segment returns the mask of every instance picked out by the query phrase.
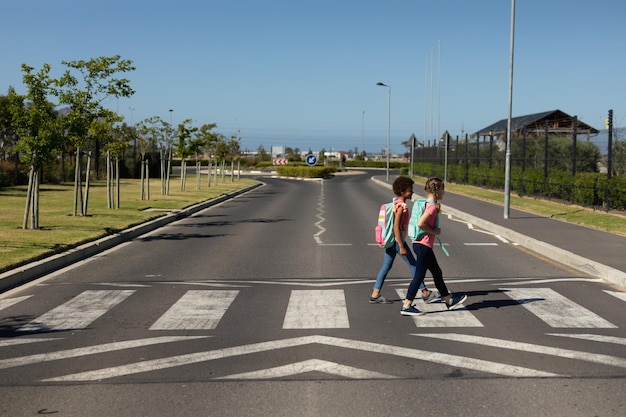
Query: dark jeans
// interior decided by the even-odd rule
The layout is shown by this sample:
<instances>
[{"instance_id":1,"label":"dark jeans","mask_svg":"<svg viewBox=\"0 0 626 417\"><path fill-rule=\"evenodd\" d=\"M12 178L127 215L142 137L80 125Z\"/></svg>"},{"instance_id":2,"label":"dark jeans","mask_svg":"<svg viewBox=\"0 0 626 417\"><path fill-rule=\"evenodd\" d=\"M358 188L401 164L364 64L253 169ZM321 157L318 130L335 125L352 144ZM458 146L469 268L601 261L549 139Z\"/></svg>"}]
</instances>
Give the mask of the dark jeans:
<instances>
[{"instance_id":1,"label":"dark jeans","mask_svg":"<svg viewBox=\"0 0 626 417\"><path fill-rule=\"evenodd\" d=\"M429 270L433 277L435 285L442 297L444 297L450 294L443 279L442 271L438 263L432 248L418 243L413 243L413 250L416 256L416 264L415 273L410 284L407 292L406 299L412 301L415 299L418 289L423 282L427 270Z\"/></svg>"}]
</instances>

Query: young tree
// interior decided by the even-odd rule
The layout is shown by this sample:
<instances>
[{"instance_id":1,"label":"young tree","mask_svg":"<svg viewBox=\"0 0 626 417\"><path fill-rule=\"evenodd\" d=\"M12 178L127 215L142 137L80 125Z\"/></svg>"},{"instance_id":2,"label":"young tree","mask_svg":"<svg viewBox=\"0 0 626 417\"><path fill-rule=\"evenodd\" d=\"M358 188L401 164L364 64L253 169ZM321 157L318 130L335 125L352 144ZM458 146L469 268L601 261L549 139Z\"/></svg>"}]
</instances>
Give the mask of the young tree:
<instances>
[{"instance_id":1,"label":"young tree","mask_svg":"<svg viewBox=\"0 0 626 417\"><path fill-rule=\"evenodd\" d=\"M98 140L106 151L107 175L106 181L107 187L107 198L108 208L119 208L119 185L120 180L119 171L119 161L124 155L129 143L129 138L125 138L123 134L122 126L116 124L121 122L124 118L111 111L104 113L102 117L93 122L90 131L90 135Z\"/></svg>"},{"instance_id":2,"label":"young tree","mask_svg":"<svg viewBox=\"0 0 626 417\"><path fill-rule=\"evenodd\" d=\"M210 124L205 124L200 127L196 133L196 139L201 145L203 152L205 152L208 158L208 187L212 186L211 185L212 161L213 151L217 140L217 136L215 132L211 131L218 126L214 123Z\"/></svg>"},{"instance_id":3,"label":"young tree","mask_svg":"<svg viewBox=\"0 0 626 417\"><path fill-rule=\"evenodd\" d=\"M27 159L30 166L29 180L23 224L23 228L39 229L39 193L40 177L43 164L53 158L61 147L63 138L56 114L53 109L53 104L46 98L50 95L52 81L49 75L51 65L45 64L38 72L33 73L34 68L22 64L23 80L28 90L27 96L18 95L14 91L10 93L10 106L12 117L12 123L19 138L16 147Z\"/></svg>"},{"instance_id":4,"label":"young tree","mask_svg":"<svg viewBox=\"0 0 626 417\"><path fill-rule=\"evenodd\" d=\"M191 119L187 119L178 125L176 148L177 155L181 158L181 179L180 190L185 192L186 174L186 160L191 154L191 150L189 146L189 142L193 134L196 132L197 128L191 126L192 121Z\"/></svg>"},{"instance_id":5,"label":"young tree","mask_svg":"<svg viewBox=\"0 0 626 417\"><path fill-rule=\"evenodd\" d=\"M137 134L136 143L140 156L141 200L150 200L149 183L149 162L147 155L149 149L155 147L158 142L162 139L162 128L163 124L161 119L157 115L139 122L137 129Z\"/></svg>"},{"instance_id":6,"label":"young tree","mask_svg":"<svg viewBox=\"0 0 626 417\"><path fill-rule=\"evenodd\" d=\"M81 183L81 149L85 147L88 141L91 124L105 114L104 101L112 97L128 97L135 93L130 86L130 80L123 78L115 78L118 73L131 71L135 69L130 60L123 60L117 55L112 57L105 57L93 58L87 61L82 60L61 62L69 68L60 79L56 80L57 94L61 104L69 105L71 112L64 116L68 137L76 151L75 189L73 214L77 216L77 205L81 208L81 215L87 214L89 168L86 173L87 183L85 191L85 201L82 200ZM96 173L100 146L97 139L94 144L96 165ZM72 70L79 71L80 77L75 76Z\"/></svg>"}]
</instances>

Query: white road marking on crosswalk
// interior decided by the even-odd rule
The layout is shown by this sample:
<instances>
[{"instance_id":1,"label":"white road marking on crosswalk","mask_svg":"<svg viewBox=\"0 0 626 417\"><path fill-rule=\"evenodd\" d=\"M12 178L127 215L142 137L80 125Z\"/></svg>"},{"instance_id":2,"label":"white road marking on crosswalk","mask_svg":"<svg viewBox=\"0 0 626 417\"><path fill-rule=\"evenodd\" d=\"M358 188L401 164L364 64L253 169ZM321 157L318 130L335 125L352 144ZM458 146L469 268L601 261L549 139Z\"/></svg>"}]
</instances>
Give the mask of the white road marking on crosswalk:
<instances>
[{"instance_id":1,"label":"white road marking on crosswalk","mask_svg":"<svg viewBox=\"0 0 626 417\"><path fill-rule=\"evenodd\" d=\"M499 288L508 296L519 303L544 322L552 327L559 328L616 328L618 327L585 308L577 304L549 288Z\"/></svg>"},{"instance_id":2,"label":"white road marking on crosswalk","mask_svg":"<svg viewBox=\"0 0 626 417\"><path fill-rule=\"evenodd\" d=\"M12 346L16 345L43 342L51 341L60 340L60 338L25 338L17 338L2 340L0 340L0 347Z\"/></svg>"},{"instance_id":3,"label":"white road marking on crosswalk","mask_svg":"<svg viewBox=\"0 0 626 417\"><path fill-rule=\"evenodd\" d=\"M102 315L134 293L136 290L89 290L83 292L69 301L59 306L37 318L30 323L18 329L18 331L64 330L75 329L82 329L86 327Z\"/></svg>"},{"instance_id":4,"label":"white road marking on crosswalk","mask_svg":"<svg viewBox=\"0 0 626 417\"><path fill-rule=\"evenodd\" d=\"M211 330L216 328L219 322L239 293L237 290L192 290L187 292L158 319L149 329L152 330Z\"/></svg>"},{"instance_id":5,"label":"white road marking on crosswalk","mask_svg":"<svg viewBox=\"0 0 626 417\"><path fill-rule=\"evenodd\" d=\"M315 359L308 360L277 367L250 372L236 374L215 378L216 379L271 379L302 374L310 372L319 372L336 375L342 377L354 379L394 379L398 377L348 366L342 365L328 361Z\"/></svg>"},{"instance_id":6,"label":"white road marking on crosswalk","mask_svg":"<svg viewBox=\"0 0 626 417\"><path fill-rule=\"evenodd\" d=\"M493 242L491 243L464 243L465 246L498 246L498 243Z\"/></svg>"},{"instance_id":7,"label":"white road marking on crosswalk","mask_svg":"<svg viewBox=\"0 0 626 417\"><path fill-rule=\"evenodd\" d=\"M338 289L336 290L292 290L283 324L283 329L313 329L336 328L350 328L349 323L344 292L343 290Z\"/></svg>"},{"instance_id":8,"label":"white road marking on crosswalk","mask_svg":"<svg viewBox=\"0 0 626 417\"><path fill-rule=\"evenodd\" d=\"M626 368L626 359L608 355L592 353L532 344L528 343L511 341L502 339L497 339L471 335L448 333L434 333L432 334L412 334L416 336L442 339L448 341L455 341L499 348L534 353L584 361L606 365Z\"/></svg>"},{"instance_id":9,"label":"white road marking on crosswalk","mask_svg":"<svg viewBox=\"0 0 626 417\"><path fill-rule=\"evenodd\" d=\"M425 315L411 317L417 327L484 327L484 325L469 311L464 308L460 308L455 310L449 311L443 302L426 303L420 298L416 298L413 304L421 311L425 311ZM406 289L395 289L398 295L403 301L406 295Z\"/></svg>"},{"instance_id":10,"label":"white road marking on crosswalk","mask_svg":"<svg viewBox=\"0 0 626 417\"><path fill-rule=\"evenodd\" d=\"M626 301L626 292L620 292L614 291L604 290L604 292L622 300L622 301Z\"/></svg>"},{"instance_id":11,"label":"white road marking on crosswalk","mask_svg":"<svg viewBox=\"0 0 626 417\"><path fill-rule=\"evenodd\" d=\"M48 353L32 355L0 360L0 369L4 369L14 367L34 364L37 363L78 357L140 347L167 343L211 337L209 336L165 336L158 337L103 344Z\"/></svg>"},{"instance_id":12,"label":"white road marking on crosswalk","mask_svg":"<svg viewBox=\"0 0 626 417\"><path fill-rule=\"evenodd\" d=\"M562 337L566 337L579 339L593 341L597 342L617 344L626 345L626 338L623 338L611 336L590 334L570 334L552 333L548 333L548 335Z\"/></svg>"},{"instance_id":13,"label":"white road marking on crosswalk","mask_svg":"<svg viewBox=\"0 0 626 417\"><path fill-rule=\"evenodd\" d=\"M521 281L508 283L505 285L529 285L550 283L559 282L591 282L602 283L607 281L600 278L584 278L572 277L570 278L555 278L535 279L519 280ZM495 285L503 285L501 284L492 284Z\"/></svg>"},{"instance_id":14,"label":"white road marking on crosswalk","mask_svg":"<svg viewBox=\"0 0 626 417\"><path fill-rule=\"evenodd\" d=\"M31 297L33 296L31 295L27 295L29 296L24 296L12 298L4 299L0 299L0 310L7 308L18 303Z\"/></svg>"},{"instance_id":15,"label":"white road marking on crosswalk","mask_svg":"<svg viewBox=\"0 0 626 417\"><path fill-rule=\"evenodd\" d=\"M302 346L312 344L319 344L376 353L386 354L428 362L432 362L449 366L512 377L561 377L561 375L527 368L455 355L394 346L319 335L314 335L246 345L210 351L192 353L165 358L143 361L125 365L67 375L43 380L45 382L94 381L158 370L214 360L280 349Z\"/></svg>"}]
</instances>

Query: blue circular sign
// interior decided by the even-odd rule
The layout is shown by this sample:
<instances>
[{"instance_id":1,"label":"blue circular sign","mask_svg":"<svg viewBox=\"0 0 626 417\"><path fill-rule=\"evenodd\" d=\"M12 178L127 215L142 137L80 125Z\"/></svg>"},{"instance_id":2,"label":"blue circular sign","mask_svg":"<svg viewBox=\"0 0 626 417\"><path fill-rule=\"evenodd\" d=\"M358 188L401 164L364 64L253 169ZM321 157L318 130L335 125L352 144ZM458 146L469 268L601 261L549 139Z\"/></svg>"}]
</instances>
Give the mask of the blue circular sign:
<instances>
[{"instance_id":1,"label":"blue circular sign","mask_svg":"<svg viewBox=\"0 0 626 417\"><path fill-rule=\"evenodd\" d=\"M310 154L306 156L306 161L307 165L312 166L316 165L317 161L317 157L315 156L316 155Z\"/></svg>"}]
</instances>

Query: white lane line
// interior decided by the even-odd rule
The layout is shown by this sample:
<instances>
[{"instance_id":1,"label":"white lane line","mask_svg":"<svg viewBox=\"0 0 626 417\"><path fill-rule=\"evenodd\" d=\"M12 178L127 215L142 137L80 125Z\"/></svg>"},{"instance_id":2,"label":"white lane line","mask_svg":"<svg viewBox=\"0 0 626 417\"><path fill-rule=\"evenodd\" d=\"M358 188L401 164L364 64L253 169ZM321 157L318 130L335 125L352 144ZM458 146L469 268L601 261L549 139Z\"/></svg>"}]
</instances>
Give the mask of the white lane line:
<instances>
[{"instance_id":1,"label":"white lane line","mask_svg":"<svg viewBox=\"0 0 626 417\"><path fill-rule=\"evenodd\" d=\"M283 329L316 329L339 328L350 328L349 323L344 291L337 288L337 290L292 290L289 301L283 324Z\"/></svg>"},{"instance_id":2,"label":"white lane line","mask_svg":"<svg viewBox=\"0 0 626 417\"><path fill-rule=\"evenodd\" d=\"M593 341L597 342L617 344L626 345L626 338L622 338L618 337L602 335L586 334L566 334L552 333L548 333L548 335L562 337L566 337L579 339Z\"/></svg>"},{"instance_id":3,"label":"white lane line","mask_svg":"<svg viewBox=\"0 0 626 417\"><path fill-rule=\"evenodd\" d=\"M549 288L499 288L508 296L519 303L528 310L551 327L560 328L616 328L616 326L592 312L577 304Z\"/></svg>"},{"instance_id":4,"label":"white lane line","mask_svg":"<svg viewBox=\"0 0 626 417\"><path fill-rule=\"evenodd\" d=\"M30 323L18 329L18 331L64 330L73 329L82 329L86 327L99 317L134 293L134 290L89 290L83 292L69 301L53 309L34 320Z\"/></svg>"},{"instance_id":5,"label":"white lane line","mask_svg":"<svg viewBox=\"0 0 626 417\"><path fill-rule=\"evenodd\" d=\"M210 330L215 329L225 313L239 293L237 290L192 290L187 292L158 319L148 330Z\"/></svg>"},{"instance_id":6,"label":"white lane line","mask_svg":"<svg viewBox=\"0 0 626 417\"><path fill-rule=\"evenodd\" d=\"M43 382L94 381L187 365L191 364L267 351L313 344L319 344L344 348L391 355L467 369L512 377L561 377L562 375L522 367L442 353L346 339L317 335L265 342L210 351L193 353L158 359L138 362L131 364L68 375L43 380Z\"/></svg>"},{"instance_id":7,"label":"white lane line","mask_svg":"<svg viewBox=\"0 0 626 417\"><path fill-rule=\"evenodd\" d=\"M328 361L316 359L308 360L277 367L250 372L230 375L214 379L269 379L278 378L312 372L321 372L347 378L356 379L394 379L398 377L343 365Z\"/></svg>"},{"instance_id":8,"label":"white lane line","mask_svg":"<svg viewBox=\"0 0 626 417\"><path fill-rule=\"evenodd\" d=\"M416 298L413 304L421 311L427 312L424 315L411 317L417 327L423 328L438 327L484 327L484 325L469 311L463 307L455 310L449 311L443 302L426 303L420 298ZM398 295L403 301L406 295L406 289L395 289Z\"/></svg>"},{"instance_id":9,"label":"white lane line","mask_svg":"<svg viewBox=\"0 0 626 417\"><path fill-rule=\"evenodd\" d=\"M626 292L620 292L614 291L604 290L604 292L622 300L622 301L626 301Z\"/></svg>"},{"instance_id":10,"label":"white lane line","mask_svg":"<svg viewBox=\"0 0 626 417\"><path fill-rule=\"evenodd\" d=\"M626 368L626 358L622 358L608 355L564 349L513 341L461 334L446 333L448 334L437 333L433 334L412 334L416 336L442 339L448 341L455 341L512 350L534 353L584 361L606 365Z\"/></svg>"},{"instance_id":11,"label":"white lane line","mask_svg":"<svg viewBox=\"0 0 626 417\"><path fill-rule=\"evenodd\" d=\"M492 242L494 243L464 243L465 246L498 246L498 243Z\"/></svg>"},{"instance_id":12,"label":"white lane line","mask_svg":"<svg viewBox=\"0 0 626 417\"><path fill-rule=\"evenodd\" d=\"M2 310L18 303L31 297L33 296L31 295L27 295L29 296L24 296L12 298L4 299L0 299L0 310Z\"/></svg>"},{"instance_id":13,"label":"white lane line","mask_svg":"<svg viewBox=\"0 0 626 417\"><path fill-rule=\"evenodd\" d=\"M43 342L61 340L61 338L25 338L21 337L19 338L15 338L3 340L0 340L0 347L12 346L24 344Z\"/></svg>"},{"instance_id":14,"label":"white lane line","mask_svg":"<svg viewBox=\"0 0 626 417\"><path fill-rule=\"evenodd\" d=\"M0 360L0 369L4 369L14 367L34 364L37 363L78 357L103 353L159 344L175 342L185 340L190 340L209 337L210 336L166 336L159 337L103 344L54 352Z\"/></svg>"}]
</instances>

